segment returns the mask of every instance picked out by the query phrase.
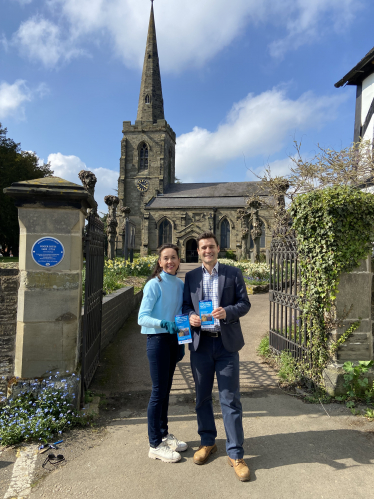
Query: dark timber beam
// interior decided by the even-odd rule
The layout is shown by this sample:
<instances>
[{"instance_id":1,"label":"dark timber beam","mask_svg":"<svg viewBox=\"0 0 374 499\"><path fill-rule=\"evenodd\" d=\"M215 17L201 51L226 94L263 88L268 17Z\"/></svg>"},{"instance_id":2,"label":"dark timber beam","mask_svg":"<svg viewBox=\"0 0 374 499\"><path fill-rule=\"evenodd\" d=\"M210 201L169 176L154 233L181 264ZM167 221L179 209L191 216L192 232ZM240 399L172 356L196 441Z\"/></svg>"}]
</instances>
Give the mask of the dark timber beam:
<instances>
[{"instance_id":1,"label":"dark timber beam","mask_svg":"<svg viewBox=\"0 0 374 499\"><path fill-rule=\"evenodd\" d=\"M374 97L373 99L370 106L370 107L366 116L364 124L362 128L362 136L363 138L368 127L372 117L374 113Z\"/></svg>"},{"instance_id":2,"label":"dark timber beam","mask_svg":"<svg viewBox=\"0 0 374 499\"><path fill-rule=\"evenodd\" d=\"M358 142L360 138L361 134L361 119L362 97L362 85L361 83L357 85L356 96L355 120L354 129L354 136L353 140L354 142Z\"/></svg>"}]
</instances>

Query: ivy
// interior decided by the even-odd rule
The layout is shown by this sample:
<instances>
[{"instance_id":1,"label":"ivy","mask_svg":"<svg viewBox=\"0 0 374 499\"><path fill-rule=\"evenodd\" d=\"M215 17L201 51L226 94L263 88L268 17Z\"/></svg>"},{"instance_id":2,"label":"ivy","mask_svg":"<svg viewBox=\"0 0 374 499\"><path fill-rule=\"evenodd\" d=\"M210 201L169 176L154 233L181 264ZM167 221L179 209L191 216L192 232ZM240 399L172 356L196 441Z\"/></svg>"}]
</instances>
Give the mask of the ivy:
<instances>
[{"instance_id":1,"label":"ivy","mask_svg":"<svg viewBox=\"0 0 374 499\"><path fill-rule=\"evenodd\" d=\"M312 191L297 196L292 202L289 212L293 220L292 227L296 230L300 260L301 278L300 289L301 307L303 311L303 319L307 325L312 376L319 377L330 356L347 337L359 326L359 321L352 324L336 344L330 342L329 334L334 320L334 305L339 283L339 278L342 273L352 271L370 252L374 229L374 195L351 187L339 185Z\"/></svg>"}]
</instances>

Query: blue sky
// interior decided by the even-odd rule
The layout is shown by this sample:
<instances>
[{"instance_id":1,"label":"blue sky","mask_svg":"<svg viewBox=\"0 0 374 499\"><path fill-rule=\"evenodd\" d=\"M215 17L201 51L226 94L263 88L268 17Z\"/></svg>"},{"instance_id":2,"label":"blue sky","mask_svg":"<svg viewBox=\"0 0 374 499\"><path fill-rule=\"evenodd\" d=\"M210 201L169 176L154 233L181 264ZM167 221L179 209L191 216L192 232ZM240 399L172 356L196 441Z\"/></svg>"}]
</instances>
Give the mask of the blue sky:
<instances>
[{"instance_id":1,"label":"blue sky","mask_svg":"<svg viewBox=\"0 0 374 499\"><path fill-rule=\"evenodd\" d=\"M315 152L318 144L337 149L349 145L353 136L355 87L335 88L334 83L350 70L374 45L372 25L374 5L370 0L259 0L155 0L154 5L166 119L177 134L176 173L183 182L253 180L253 176L245 166L260 174L269 163L274 173L286 173L293 150L293 140L302 140L302 152L309 157ZM98 177L97 196L103 210L103 195L113 193L118 175L122 121L135 121L151 2L147 0L0 0L0 121L8 130L8 136L21 143L22 149L34 151L42 160L50 162L56 175L78 183L77 173L83 168L94 171Z\"/></svg>"}]
</instances>

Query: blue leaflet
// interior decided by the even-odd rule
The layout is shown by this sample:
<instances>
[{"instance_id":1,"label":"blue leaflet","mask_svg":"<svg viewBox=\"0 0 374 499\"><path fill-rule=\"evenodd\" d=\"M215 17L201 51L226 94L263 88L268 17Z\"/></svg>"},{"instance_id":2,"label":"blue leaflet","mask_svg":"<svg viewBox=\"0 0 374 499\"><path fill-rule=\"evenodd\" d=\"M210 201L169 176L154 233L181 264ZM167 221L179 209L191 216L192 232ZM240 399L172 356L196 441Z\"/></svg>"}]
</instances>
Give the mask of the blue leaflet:
<instances>
[{"instance_id":1,"label":"blue leaflet","mask_svg":"<svg viewBox=\"0 0 374 499\"><path fill-rule=\"evenodd\" d=\"M199 301L199 309L201 321L201 325L204 326L209 325L213 325L214 323L214 319L212 315L213 309L213 304L211 300L201 300L203 301Z\"/></svg>"},{"instance_id":2,"label":"blue leaflet","mask_svg":"<svg viewBox=\"0 0 374 499\"><path fill-rule=\"evenodd\" d=\"M191 343L192 339L188 315L179 315L175 316L175 322L180 331L178 333L178 343L180 344Z\"/></svg>"}]
</instances>

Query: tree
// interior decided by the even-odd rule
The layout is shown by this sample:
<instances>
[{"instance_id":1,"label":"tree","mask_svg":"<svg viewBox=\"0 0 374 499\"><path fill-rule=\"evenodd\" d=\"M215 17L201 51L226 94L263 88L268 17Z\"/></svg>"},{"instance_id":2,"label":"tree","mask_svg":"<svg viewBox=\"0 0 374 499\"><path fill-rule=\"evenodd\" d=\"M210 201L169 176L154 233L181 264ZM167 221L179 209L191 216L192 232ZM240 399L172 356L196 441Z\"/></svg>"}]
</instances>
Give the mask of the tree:
<instances>
[{"instance_id":1,"label":"tree","mask_svg":"<svg viewBox=\"0 0 374 499\"><path fill-rule=\"evenodd\" d=\"M2 127L0 122L0 245L4 248L12 249L14 255L18 255L19 235L18 212L13 200L8 196L3 193L3 189L15 182L23 181L41 178L53 175L52 171L49 164L40 165L37 155L33 153L21 150L21 145L13 140L7 137L7 129Z\"/></svg>"}]
</instances>

